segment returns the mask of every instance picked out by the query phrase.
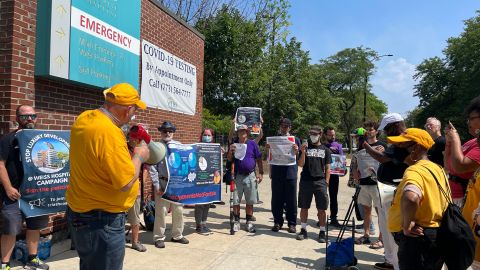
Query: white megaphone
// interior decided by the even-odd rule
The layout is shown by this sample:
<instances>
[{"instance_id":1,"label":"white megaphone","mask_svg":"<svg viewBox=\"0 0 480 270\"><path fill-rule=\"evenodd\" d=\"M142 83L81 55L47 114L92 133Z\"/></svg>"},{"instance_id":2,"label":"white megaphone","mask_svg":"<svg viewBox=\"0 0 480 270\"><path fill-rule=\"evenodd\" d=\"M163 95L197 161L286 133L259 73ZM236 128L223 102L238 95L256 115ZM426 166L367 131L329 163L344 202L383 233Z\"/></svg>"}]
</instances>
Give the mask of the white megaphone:
<instances>
[{"instance_id":1,"label":"white megaphone","mask_svg":"<svg viewBox=\"0 0 480 270\"><path fill-rule=\"evenodd\" d=\"M166 152L166 145L163 143L151 141L151 137L142 125L133 125L130 129L128 136L132 139L136 139L142 141L146 143L150 151L150 157L144 162L151 165L158 163L165 158Z\"/></svg>"}]
</instances>

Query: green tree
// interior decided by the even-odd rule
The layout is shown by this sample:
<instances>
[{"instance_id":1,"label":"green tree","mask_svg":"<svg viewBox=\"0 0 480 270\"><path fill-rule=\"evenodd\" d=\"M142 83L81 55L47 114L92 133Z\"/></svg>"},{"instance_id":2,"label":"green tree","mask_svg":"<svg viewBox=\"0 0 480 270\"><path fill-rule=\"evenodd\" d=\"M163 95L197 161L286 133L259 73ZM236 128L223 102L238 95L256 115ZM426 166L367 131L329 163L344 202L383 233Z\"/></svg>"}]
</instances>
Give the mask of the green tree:
<instances>
[{"instance_id":1,"label":"green tree","mask_svg":"<svg viewBox=\"0 0 480 270\"><path fill-rule=\"evenodd\" d=\"M463 110L470 100L479 95L478 86L480 83L480 52L479 48L480 40L480 17L477 11L477 16L465 21L465 28L463 33L458 37L453 37L447 40L447 46L443 51L445 58L434 57L425 60L417 67L417 71L414 77L418 82L415 86L415 95L419 97L420 101L419 109L413 117L416 126L423 126L427 117L434 116L438 118L445 125L449 120L455 125L464 139L469 138Z\"/></svg>"}]
</instances>

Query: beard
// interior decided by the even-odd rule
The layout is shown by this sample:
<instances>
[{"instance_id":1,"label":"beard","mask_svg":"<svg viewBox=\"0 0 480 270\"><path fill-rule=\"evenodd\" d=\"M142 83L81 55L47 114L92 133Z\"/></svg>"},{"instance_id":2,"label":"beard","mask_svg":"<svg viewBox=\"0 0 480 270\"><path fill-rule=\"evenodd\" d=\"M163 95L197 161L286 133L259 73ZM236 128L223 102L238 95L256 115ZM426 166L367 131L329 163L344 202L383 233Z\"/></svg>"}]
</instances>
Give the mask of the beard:
<instances>
[{"instance_id":1,"label":"beard","mask_svg":"<svg viewBox=\"0 0 480 270\"><path fill-rule=\"evenodd\" d=\"M20 125L19 128L22 129L33 129L35 128L35 124L33 123L28 123L24 125Z\"/></svg>"}]
</instances>

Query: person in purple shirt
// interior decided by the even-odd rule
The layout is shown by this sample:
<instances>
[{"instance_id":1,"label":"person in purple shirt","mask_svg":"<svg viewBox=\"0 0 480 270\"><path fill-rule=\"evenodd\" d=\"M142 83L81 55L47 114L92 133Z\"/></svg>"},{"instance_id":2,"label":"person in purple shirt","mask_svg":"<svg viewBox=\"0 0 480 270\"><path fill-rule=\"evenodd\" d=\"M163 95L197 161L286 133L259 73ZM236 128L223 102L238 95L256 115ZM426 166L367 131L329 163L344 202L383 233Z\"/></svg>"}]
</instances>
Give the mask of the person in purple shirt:
<instances>
[{"instance_id":1,"label":"person in purple shirt","mask_svg":"<svg viewBox=\"0 0 480 270\"><path fill-rule=\"evenodd\" d=\"M227 159L234 162L234 171L235 191L233 195L233 209L235 218L234 231L240 231L240 203L244 193L245 195L246 207L246 230L251 233L255 233L256 231L252 220L253 210L253 205L257 203L259 199L258 194L258 185L263 179L263 168L262 155L256 141L248 139L249 128L245 124L237 128L238 138L238 144L231 144L227 155ZM242 147L246 147L246 151L243 153L242 149L236 149L241 146ZM258 167L258 174L256 171L256 167Z\"/></svg>"},{"instance_id":2,"label":"person in purple shirt","mask_svg":"<svg viewBox=\"0 0 480 270\"><path fill-rule=\"evenodd\" d=\"M330 226L341 227L337 219L338 209L338 204L337 197L339 186L339 175L331 174L330 176L330 180L328 188L329 192L330 204L330 219L331 217ZM326 139L325 146L331 150L332 154L336 154L343 155L343 151L341 143L336 142L336 136L335 131L333 127L330 126L325 128L324 132Z\"/></svg>"}]
</instances>

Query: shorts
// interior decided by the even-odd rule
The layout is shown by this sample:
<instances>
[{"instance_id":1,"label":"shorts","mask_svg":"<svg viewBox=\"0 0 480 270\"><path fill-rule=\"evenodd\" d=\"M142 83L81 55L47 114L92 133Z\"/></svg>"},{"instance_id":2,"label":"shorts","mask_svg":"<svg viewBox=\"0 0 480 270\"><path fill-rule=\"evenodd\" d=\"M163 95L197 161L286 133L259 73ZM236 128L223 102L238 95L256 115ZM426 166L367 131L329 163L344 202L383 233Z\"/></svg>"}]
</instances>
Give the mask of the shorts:
<instances>
[{"instance_id":1,"label":"shorts","mask_svg":"<svg viewBox=\"0 0 480 270\"><path fill-rule=\"evenodd\" d=\"M244 193L245 199L247 205L252 205L258 203L259 199L258 190L258 184L256 180L255 172L251 172L251 173L247 175L243 174L237 174L235 177L235 190L233 194L233 205L240 205L242 199Z\"/></svg>"},{"instance_id":2,"label":"shorts","mask_svg":"<svg viewBox=\"0 0 480 270\"><path fill-rule=\"evenodd\" d=\"M49 219L49 215L35 217L25 218L23 215L20 210L18 201L13 202L11 201L4 201L1 211L1 217L3 222L2 227L1 233L7 235L17 235L21 233L23 225L23 220L25 219L26 225L27 230L40 230L46 228L48 225Z\"/></svg>"},{"instance_id":3,"label":"shorts","mask_svg":"<svg viewBox=\"0 0 480 270\"><path fill-rule=\"evenodd\" d=\"M357 203L368 207L372 207L372 200L373 202L373 206L376 207L381 207L380 202L380 196L379 191L377 185L360 185L360 192L358 196Z\"/></svg>"},{"instance_id":4,"label":"shorts","mask_svg":"<svg viewBox=\"0 0 480 270\"><path fill-rule=\"evenodd\" d=\"M132 207L128 210L127 215L127 220L130 225L136 225L140 224L141 220L140 221L141 203L141 199L139 198L137 198L134 203Z\"/></svg>"},{"instance_id":5,"label":"shorts","mask_svg":"<svg viewBox=\"0 0 480 270\"><path fill-rule=\"evenodd\" d=\"M310 209L312 199L314 195L315 197L316 208L319 210L327 210L329 203L328 190L328 186L324 178L320 180L312 181L305 180L307 181L300 181L299 187L298 202L298 207L302 209Z\"/></svg>"}]
</instances>

